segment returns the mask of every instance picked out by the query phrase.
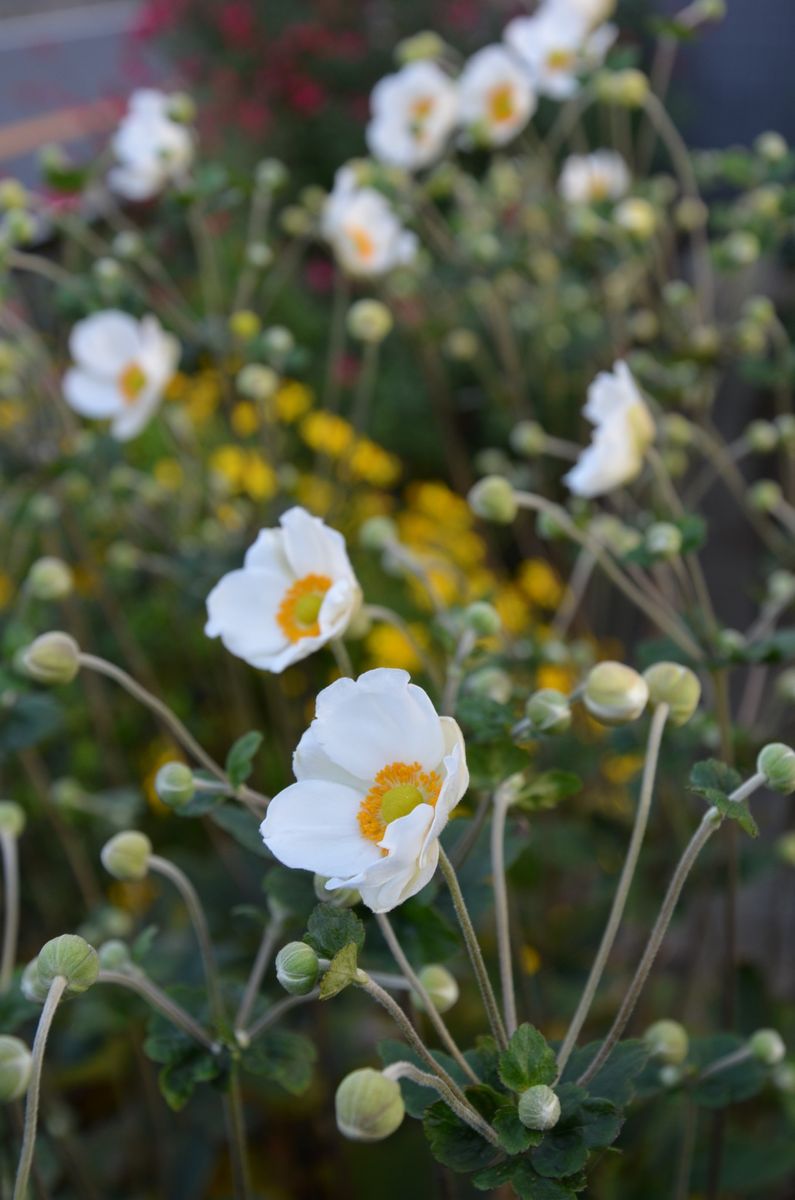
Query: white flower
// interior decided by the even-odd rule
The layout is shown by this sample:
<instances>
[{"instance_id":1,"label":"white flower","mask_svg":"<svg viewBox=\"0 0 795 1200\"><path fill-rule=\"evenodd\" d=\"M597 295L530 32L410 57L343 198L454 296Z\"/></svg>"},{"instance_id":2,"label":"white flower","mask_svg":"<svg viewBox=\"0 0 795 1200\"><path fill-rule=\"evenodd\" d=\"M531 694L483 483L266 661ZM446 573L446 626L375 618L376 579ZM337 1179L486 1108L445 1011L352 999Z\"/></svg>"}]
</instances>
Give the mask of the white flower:
<instances>
[{"instance_id":1,"label":"white flower","mask_svg":"<svg viewBox=\"0 0 795 1200\"><path fill-rule=\"evenodd\" d=\"M501 45L491 45L480 50L467 61L459 80L461 124L477 143L493 146L506 144L523 129L536 107L536 99L526 71L520 62L511 52Z\"/></svg>"},{"instance_id":2,"label":"white flower","mask_svg":"<svg viewBox=\"0 0 795 1200\"><path fill-rule=\"evenodd\" d=\"M451 718L438 716L426 692L413 684L405 671L383 668L366 672L357 679L340 679L318 695L315 719L303 736L294 755L293 767L297 781L272 799L260 830L266 845L282 863L329 877L326 888L357 887L365 904L376 912L387 912L424 888L435 872L439 854L439 836L468 785L464 743L457 723Z\"/></svg>"},{"instance_id":3,"label":"white flower","mask_svg":"<svg viewBox=\"0 0 795 1200\"><path fill-rule=\"evenodd\" d=\"M87 317L75 325L70 336L70 350L74 365L66 373L63 380L63 391L67 404L80 415L92 418L110 418L112 435L122 442L135 437L145 426L159 405L165 388L175 371L179 360L180 348L178 340L164 331L156 317L149 315L139 320L122 311L106 310Z\"/></svg>"},{"instance_id":4,"label":"white flower","mask_svg":"<svg viewBox=\"0 0 795 1200\"><path fill-rule=\"evenodd\" d=\"M225 574L207 598L208 618L204 631L209 637L220 637L227 650L256 667L278 673L343 633L360 605L361 592L348 557L343 536L303 509L295 506L280 517L281 528L262 530L245 555L244 568Z\"/></svg>"},{"instance_id":5,"label":"white flower","mask_svg":"<svg viewBox=\"0 0 795 1200\"><path fill-rule=\"evenodd\" d=\"M504 32L505 40L529 68L531 80L537 92L559 100L570 98L579 90L579 74L600 65L616 35L615 27L605 24L592 31L588 17L574 4L559 0L547 0L532 17L517 17L509 23Z\"/></svg>"},{"instance_id":6,"label":"white flower","mask_svg":"<svg viewBox=\"0 0 795 1200\"><path fill-rule=\"evenodd\" d=\"M128 200L139 201L150 199L163 189L167 184L183 177L192 163L194 154L194 140L190 130L169 116L169 97L156 89L141 89L132 94L128 103L128 109L113 138L112 147L119 164L109 172L108 180L112 189Z\"/></svg>"},{"instance_id":7,"label":"white flower","mask_svg":"<svg viewBox=\"0 0 795 1200\"><path fill-rule=\"evenodd\" d=\"M563 478L570 490L579 496L592 497L604 494L631 481L641 472L645 452L654 440L656 431L652 416L626 363L620 360L614 365L613 372L601 372L590 385L583 414L595 427L591 445L583 451L574 468Z\"/></svg>"},{"instance_id":8,"label":"white flower","mask_svg":"<svg viewBox=\"0 0 795 1200\"><path fill-rule=\"evenodd\" d=\"M344 270L356 276L374 276L381 275L414 259L417 247L416 236L404 228L384 195L372 187L358 187L354 171L347 166L337 172L333 189L326 201L321 222L322 232L331 245L338 261Z\"/></svg>"},{"instance_id":9,"label":"white flower","mask_svg":"<svg viewBox=\"0 0 795 1200\"><path fill-rule=\"evenodd\" d=\"M368 147L375 158L384 163L412 171L427 166L441 155L456 123L458 108L457 85L433 62L425 60L409 63L396 73L385 77L377 83L370 96L372 118L366 132Z\"/></svg>"},{"instance_id":10,"label":"white flower","mask_svg":"<svg viewBox=\"0 0 795 1200\"><path fill-rule=\"evenodd\" d=\"M625 161L619 153L609 150L601 150L585 155L573 155L567 158L562 167L558 185L561 196L569 204L587 205L607 200L616 200L625 195L630 185L630 174Z\"/></svg>"}]
</instances>

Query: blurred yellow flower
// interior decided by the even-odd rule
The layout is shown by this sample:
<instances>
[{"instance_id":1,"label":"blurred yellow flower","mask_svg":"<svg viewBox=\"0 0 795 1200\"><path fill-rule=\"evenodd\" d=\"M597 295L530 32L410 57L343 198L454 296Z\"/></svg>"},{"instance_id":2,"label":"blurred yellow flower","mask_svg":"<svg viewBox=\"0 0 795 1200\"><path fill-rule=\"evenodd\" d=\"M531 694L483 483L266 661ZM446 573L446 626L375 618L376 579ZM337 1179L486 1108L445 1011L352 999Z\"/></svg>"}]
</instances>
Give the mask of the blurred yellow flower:
<instances>
[{"instance_id":1,"label":"blurred yellow flower","mask_svg":"<svg viewBox=\"0 0 795 1200\"><path fill-rule=\"evenodd\" d=\"M373 625L365 639L365 645L373 666L403 669L413 673L422 667L421 659L409 638L400 630L389 624L381 623ZM428 641L424 625L410 625L411 635L421 644Z\"/></svg>"},{"instance_id":2,"label":"blurred yellow flower","mask_svg":"<svg viewBox=\"0 0 795 1200\"><path fill-rule=\"evenodd\" d=\"M233 431L240 437L246 437L256 432L261 424L256 405L249 401L239 401L232 410L230 420Z\"/></svg>"},{"instance_id":3,"label":"blurred yellow flower","mask_svg":"<svg viewBox=\"0 0 795 1200\"><path fill-rule=\"evenodd\" d=\"M510 634L517 635L526 632L530 619L530 607L521 590L511 582L500 586L495 593L492 601L500 617L505 630Z\"/></svg>"},{"instance_id":4,"label":"blurred yellow flower","mask_svg":"<svg viewBox=\"0 0 795 1200\"><path fill-rule=\"evenodd\" d=\"M24 413L24 407L20 401L13 399L7 399L0 402L0 431L6 432L22 421Z\"/></svg>"},{"instance_id":5,"label":"blurred yellow flower","mask_svg":"<svg viewBox=\"0 0 795 1200\"><path fill-rule=\"evenodd\" d=\"M155 480L163 487L172 491L178 490L184 482L184 473L181 465L175 458L164 458L157 461L154 465L153 472Z\"/></svg>"},{"instance_id":6,"label":"blurred yellow flower","mask_svg":"<svg viewBox=\"0 0 795 1200\"><path fill-rule=\"evenodd\" d=\"M263 457L252 451L246 456L241 473L241 488L252 500L260 501L272 498L278 490L278 481L275 471Z\"/></svg>"},{"instance_id":7,"label":"blurred yellow flower","mask_svg":"<svg viewBox=\"0 0 795 1200\"><path fill-rule=\"evenodd\" d=\"M627 753L620 755L611 755L604 758L601 764L601 771L603 775L609 782L619 785L625 784L638 774L642 768L645 760L642 754Z\"/></svg>"},{"instance_id":8,"label":"blurred yellow flower","mask_svg":"<svg viewBox=\"0 0 795 1200\"><path fill-rule=\"evenodd\" d=\"M564 589L562 584L552 566L543 559L536 558L524 561L519 568L517 578L519 585L534 604L547 609L553 609L557 607L562 597Z\"/></svg>"},{"instance_id":9,"label":"blurred yellow flower","mask_svg":"<svg viewBox=\"0 0 795 1200\"><path fill-rule=\"evenodd\" d=\"M296 499L304 507L316 515L323 516L329 512L334 502L335 494L333 485L328 481L311 474L302 474L298 480L296 488Z\"/></svg>"},{"instance_id":10,"label":"blurred yellow flower","mask_svg":"<svg viewBox=\"0 0 795 1200\"><path fill-rule=\"evenodd\" d=\"M521 963L523 972L527 975L532 976L538 972L541 966L541 957L537 949L530 944L524 944L521 948Z\"/></svg>"},{"instance_id":11,"label":"blurred yellow flower","mask_svg":"<svg viewBox=\"0 0 795 1200\"><path fill-rule=\"evenodd\" d=\"M337 415L325 412L313 412L306 416L300 426L301 436L310 449L332 458L338 458L349 449L354 437L353 428L347 421Z\"/></svg>"},{"instance_id":12,"label":"blurred yellow flower","mask_svg":"<svg viewBox=\"0 0 795 1200\"><path fill-rule=\"evenodd\" d=\"M577 681L576 674L572 668L556 664L544 664L538 667L536 675L536 685L537 689L550 688L567 694L574 690Z\"/></svg>"},{"instance_id":13,"label":"blurred yellow flower","mask_svg":"<svg viewBox=\"0 0 795 1200\"><path fill-rule=\"evenodd\" d=\"M350 469L353 477L375 486L386 487L393 485L401 477L402 465L398 458L367 438L360 438L356 443L350 458Z\"/></svg>"},{"instance_id":14,"label":"blurred yellow flower","mask_svg":"<svg viewBox=\"0 0 795 1200\"><path fill-rule=\"evenodd\" d=\"M296 381L286 381L277 391L275 397L276 414L279 420L288 423L294 422L304 415L311 407L314 401L313 393L306 385Z\"/></svg>"}]
</instances>

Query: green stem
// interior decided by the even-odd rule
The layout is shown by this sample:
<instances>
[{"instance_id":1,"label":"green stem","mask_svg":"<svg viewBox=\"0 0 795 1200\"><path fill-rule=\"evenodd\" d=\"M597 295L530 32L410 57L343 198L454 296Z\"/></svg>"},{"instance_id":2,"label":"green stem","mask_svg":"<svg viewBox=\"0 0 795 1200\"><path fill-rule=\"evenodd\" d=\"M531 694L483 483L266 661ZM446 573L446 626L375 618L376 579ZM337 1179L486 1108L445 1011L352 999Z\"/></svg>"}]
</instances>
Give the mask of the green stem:
<instances>
[{"instance_id":1,"label":"green stem","mask_svg":"<svg viewBox=\"0 0 795 1200\"><path fill-rule=\"evenodd\" d=\"M294 1008L317 999L319 995L319 989L315 988L305 995L293 996L288 996L274 1005L266 1012L246 1031L236 1030L237 1041L243 1046L247 1046L274 1024L287 1012Z\"/></svg>"},{"instance_id":2,"label":"green stem","mask_svg":"<svg viewBox=\"0 0 795 1200\"><path fill-rule=\"evenodd\" d=\"M465 665L477 641L477 635L471 629L465 629L459 639L452 659L448 667L447 676L443 693L441 707L441 712L446 715L454 714L463 678Z\"/></svg>"},{"instance_id":3,"label":"green stem","mask_svg":"<svg viewBox=\"0 0 795 1200\"><path fill-rule=\"evenodd\" d=\"M187 908L199 945L207 985L208 997L212 1018L217 1028L222 1026L224 1018L224 1009L214 951L205 914L197 893L191 882L182 870L169 860L158 855L149 855L149 868L172 882L180 894Z\"/></svg>"},{"instance_id":4,"label":"green stem","mask_svg":"<svg viewBox=\"0 0 795 1200\"><path fill-rule=\"evenodd\" d=\"M407 1061L400 1061L389 1064L382 1072L386 1077L396 1081L406 1078L421 1086L434 1089L442 1098L456 1115L495 1147L499 1146L499 1139L491 1127L469 1103L462 1104L438 1076L421 1071L416 1065Z\"/></svg>"},{"instance_id":5,"label":"green stem","mask_svg":"<svg viewBox=\"0 0 795 1200\"><path fill-rule=\"evenodd\" d=\"M184 1032L213 1053L217 1046L210 1036L189 1013L158 987L143 973L128 973L119 971L101 970L97 982L124 987L138 995Z\"/></svg>"},{"instance_id":6,"label":"green stem","mask_svg":"<svg viewBox=\"0 0 795 1200\"><path fill-rule=\"evenodd\" d=\"M247 1148L247 1138L238 1065L233 1065L230 1071L228 1091L224 1096L224 1104L235 1200L249 1200L251 1193L251 1184Z\"/></svg>"},{"instance_id":7,"label":"green stem","mask_svg":"<svg viewBox=\"0 0 795 1200\"><path fill-rule=\"evenodd\" d=\"M246 985L235 1020L234 1028L237 1032L245 1029L247 1023L261 986L263 977L271 958L277 942L284 928L284 920L279 917L274 917L266 928Z\"/></svg>"},{"instance_id":8,"label":"green stem","mask_svg":"<svg viewBox=\"0 0 795 1200\"><path fill-rule=\"evenodd\" d=\"M2 855L4 882L4 914L2 952L0 958L0 996L8 991L16 958L16 953L19 925L19 870L17 837L9 832L1 832L0 837L0 851Z\"/></svg>"},{"instance_id":9,"label":"green stem","mask_svg":"<svg viewBox=\"0 0 795 1200\"><path fill-rule=\"evenodd\" d=\"M46 1046L54 1015L68 985L66 978L59 975L52 980L39 1020L32 1050L32 1064L30 1081L27 1089L23 1138L13 1195L13 1200L26 1200L28 1184L34 1155L38 1117L41 1077L43 1062Z\"/></svg>"},{"instance_id":10,"label":"green stem","mask_svg":"<svg viewBox=\"0 0 795 1200\"><path fill-rule=\"evenodd\" d=\"M504 838L507 813L513 800L513 790L508 786L504 785L495 792L491 833L491 858L499 964L505 1026L509 1037L517 1030L517 1018L510 935L507 883L505 871Z\"/></svg>"}]
</instances>

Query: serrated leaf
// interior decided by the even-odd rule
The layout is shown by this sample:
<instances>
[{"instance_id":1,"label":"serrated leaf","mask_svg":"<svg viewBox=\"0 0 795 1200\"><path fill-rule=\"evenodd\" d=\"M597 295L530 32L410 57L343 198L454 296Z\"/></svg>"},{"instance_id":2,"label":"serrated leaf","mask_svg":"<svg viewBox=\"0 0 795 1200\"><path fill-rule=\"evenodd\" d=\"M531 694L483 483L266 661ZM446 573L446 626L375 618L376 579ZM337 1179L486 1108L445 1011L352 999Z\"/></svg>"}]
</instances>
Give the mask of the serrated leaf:
<instances>
[{"instance_id":1,"label":"serrated leaf","mask_svg":"<svg viewBox=\"0 0 795 1200\"><path fill-rule=\"evenodd\" d=\"M551 1084L557 1075L555 1055L540 1032L527 1023L521 1025L511 1037L508 1047L500 1054L499 1067L500 1078L505 1086L516 1092L521 1092L532 1086L539 1084Z\"/></svg>"},{"instance_id":2,"label":"serrated leaf","mask_svg":"<svg viewBox=\"0 0 795 1200\"><path fill-rule=\"evenodd\" d=\"M581 1170L588 1160L589 1149L581 1129L575 1124L564 1129L557 1125L546 1133L540 1145L535 1148L531 1154L533 1166L537 1173L546 1178L563 1179Z\"/></svg>"},{"instance_id":3,"label":"serrated leaf","mask_svg":"<svg viewBox=\"0 0 795 1200\"><path fill-rule=\"evenodd\" d=\"M615 1047L607 1061L588 1085L589 1096L610 1100L618 1109L624 1108L634 1096L634 1083L645 1067L650 1053L640 1039L631 1039L620 1043ZM573 1082L586 1070L601 1046L601 1042L593 1042L575 1051L570 1058L563 1076L563 1083Z\"/></svg>"},{"instance_id":4,"label":"serrated leaf","mask_svg":"<svg viewBox=\"0 0 795 1200\"><path fill-rule=\"evenodd\" d=\"M191 1040L180 1054L172 1057L162 1068L158 1076L160 1089L170 1108L175 1111L181 1110L189 1100L199 1084L217 1079L222 1074L222 1066L219 1058Z\"/></svg>"},{"instance_id":5,"label":"serrated leaf","mask_svg":"<svg viewBox=\"0 0 795 1200\"><path fill-rule=\"evenodd\" d=\"M495 1155L494 1147L458 1118L442 1100L427 1108L423 1118L423 1126L432 1153L439 1162L455 1171L466 1172L479 1170L489 1165Z\"/></svg>"},{"instance_id":6,"label":"serrated leaf","mask_svg":"<svg viewBox=\"0 0 795 1200\"><path fill-rule=\"evenodd\" d=\"M304 1092L311 1082L313 1067L318 1054L313 1043L303 1035L276 1030L268 1030L243 1054L242 1063L244 1070L278 1084L293 1095L298 1095Z\"/></svg>"},{"instance_id":7,"label":"serrated leaf","mask_svg":"<svg viewBox=\"0 0 795 1200\"><path fill-rule=\"evenodd\" d=\"M354 982L357 971L358 950L355 943L351 942L340 950L332 959L320 982L319 994L321 1000L332 998Z\"/></svg>"},{"instance_id":8,"label":"serrated leaf","mask_svg":"<svg viewBox=\"0 0 795 1200\"><path fill-rule=\"evenodd\" d=\"M540 1132L527 1129L519 1120L518 1111L515 1105L505 1103L499 1107L493 1116L492 1125L499 1138L501 1146L511 1155L521 1153L533 1146L538 1144L543 1136Z\"/></svg>"},{"instance_id":9,"label":"serrated leaf","mask_svg":"<svg viewBox=\"0 0 795 1200\"><path fill-rule=\"evenodd\" d=\"M557 1179L540 1177L530 1161L523 1159L517 1162L511 1180L512 1185L520 1200L574 1200L576 1193L584 1187L584 1181L580 1175L573 1176L569 1179Z\"/></svg>"},{"instance_id":10,"label":"serrated leaf","mask_svg":"<svg viewBox=\"0 0 795 1200\"><path fill-rule=\"evenodd\" d=\"M350 909L337 909L327 904L319 904L310 915L304 940L322 956L332 958L348 944L353 943L359 952L364 944L365 932L363 922Z\"/></svg>"},{"instance_id":11,"label":"serrated leaf","mask_svg":"<svg viewBox=\"0 0 795 1200\"><path fill-rule=\"evenodd\" d=\"M236 740L230 749L226 759L225 769L233 787L237 788L249 778L253 768L253 760L263 741L263 734L258 731L250 731Z\"/></svg>"},{"instance_id":12,"label":"serrated leaf","mask_svg":"<svg viewBox=\"0 0 795 1200\"><path fill-rule=\"evenodd\" d=\"M695 763L691 770L688 787L692 791L702 795L721 793L726 797L740 786L742 782L742 778L736 770L724 763L714 759L710 759Z\"/></svg>"},{"instance_id":13,"label":"serrated leaf","mask_svg":"<svg viewBox=\"0 0 795 1200\"><path fill-rule=\"evenodd\" d=\"M499 1188L510 1182L513 1174L516 1169L516 1161L511 1159L486 1168L473 1176L472 1183L478 1190L489 1191Z\"/></svg>"}]
</instances>

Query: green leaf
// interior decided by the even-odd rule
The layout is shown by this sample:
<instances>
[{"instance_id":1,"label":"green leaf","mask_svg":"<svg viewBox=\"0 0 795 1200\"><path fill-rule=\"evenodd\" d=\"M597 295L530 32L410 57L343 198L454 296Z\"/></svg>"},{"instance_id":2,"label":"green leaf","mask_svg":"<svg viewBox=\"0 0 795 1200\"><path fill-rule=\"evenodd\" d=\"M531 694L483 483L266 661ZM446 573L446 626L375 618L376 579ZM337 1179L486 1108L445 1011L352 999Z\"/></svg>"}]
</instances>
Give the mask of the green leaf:
<instances>
[{"instance_id":1,"label":"green leaf","mask_svg":"<svg viewBox=\"0 0 795 1200\"><path fill-rule=\"evenodd\" d=\"M26 1022L38 1016L42 1007L26 999L19 988L20 971L13 980L8 991L0 995L0 1032L4 1034L12 1034Z\"/></svg>"},{"instance_id":2,"label":"green leaf","mask_svg":"<svg viewBox=\"0 0 795 1200\"><path fill-rule=\"evenodd\" d=\"M689 789L701 795L727 819L735 820L750 837L758 836L758 827L750 811L747 801L732 800L729 794L738 788L742 782L742 778L736 770L716 760L707 760L695 764L691 771Z\"/></svg>"},{"instance_id":3,"label":"green leaf","mask_svg":"<svg viewBox=\"0 0 795 1200\"><path fill-rule=\"evenodd\" d=\"M515 1160L510 1159L479 1171L471 1180L477 1190L488 1191L499 1188L510 1182L517 1165Z\"/></svg>"},{"instance_id":4,"label":"green leaf","mask_svg":"<svg viewBox=\"0 0 795 1200\"><path fill-rule=\"evenodd\" d=\"M335 954L320 982L320 999L325 1000L337 995L354 981L357 971L358 948L355 942L351 942Z\"/></svg>"},{"instance_id":5,"label":"green leaf","mask_svg":"<svg viewBox=\"0 0 795 1200\"><path fill-rule=\"evenodd\" d=\"M242 1057L243 1069L277 1084L293 1095L298 1095L304 1092L310 1084L317 1053L314 1044L303 1035L276 1030L268 1030L252 1044Z\"/></svg>"},{"instance_id":6,"label":"green leaf","mask_svg":"<svg viewBox=\"0 0 795 1200\"><path fill-rule=\"evenodd\" d=\"M475 1171L488 1166L495 1156L494 1148L478 1134L458 1118L442 1100L427 1108L423 1120L424 1130L432 1153L439 1162L455 1171L464 1172Z\"/></svg>"},{"instance_id":7,"label":"green leaf","mask_svg":"<svg viewBox=\"0 0 795 1200\"><path fill-rule=\"evenodd\" d=\"M260 837L257 819L245 809L239 805L231 804L224 804L211 810L209 814L211 820L247 850L267 859L271 857Z\"/></svg>"},{"instance_id":8,"label":"green leaf","mask_svg":"<svg viewBox=\"0 0 795 1200\"><path fill-rule=\"evenodd\" d=\"M689 1093L695 1103L708 1108L720 1108L746 1100L759 1092L767 1081L770 1072L757 1059L749 1059L694 1083ZM718 1034L692 1040L690 1048L690 1062L700 1070L744 1045L743 1039L731 1034Z\"/></svg>"},{"instance_id":9,"label":"green leaf","mask_svg":"<svg viewBox=\"0 0 795 1200\"><path fill-rule=\"evenodd\" d=\"M226 772L233 787L237 788L249 778L253 768L253 760L263 741L263 734L257 731L251 731L238 738L229 751L225 766Z\"/></svg>"},{"instance_id":10,"label":"green leaf","mask_svg":"<svg viewBox=\"0 0 795 1200\"><path fill-rule=\"evenodd\" d=\"M7 676L3 676L0 682L0 709L2 716L0 723L0 762L6 757L42 742L60 729L63 723L62 709L55 698L49 694L19 691L11 684L7 689L4 685Z\"/></svg>"},{"instance_id":11,"label":"green leaf","mask_svg":"<svg viewBox=\"0 0 795 1200\"><path fill-rule=\"evenodd\" d=\"M162 1068L158 1076L160 1089L170 1108L175 1111L182 1109L191 1097L199 1084L217 1079L222 1073L222 1065L218 1057L190 1040L180 1053L173 1056Z\"/></svg>"},{"instance_id":12,"label":"green leaf","mask_svg":"<svg viewBox=\"0 0 795 1200\"><path fill-rule=\"evenodd\" d=\"M521 789L515 801L515 806L527 811L534 811L553 808L563 800L581 790L583 780L576 774L565 770L553 769L543 773L528 781Z\"/></svg>"},{"instance_id":13,"label":"green leaf","mask_svg":"<svg viewBox=\"0 0 795 1200\"><path fill-rule=\"evenodd\" d=\"M302 916L318 902L314 892L312 875L308 872L287 868L279 865L270 869L263 881L263 888L274 909L290 916Z\"/></svg>"},{"instance_id":14,"label":"green leaf","mask_svg":"<svg viewBox=\"0 0 795 1200\"><path fill-rule=\"evenodd\" d=\"M518 1111L515 1105L506 1103L498 1108L493 1117L492 1124L499 1138L501 1146L512 1156L522 1152L539 1143L543 1135L539 1132L527 1129L519 1120Z\"/></svg>"},{"instance_id":15,"label":"green leaf","mask_svg":"<svg viewBox=\"0 0 795 1200\"><path fill-rule=\"evenodd\" d=\"M562 1179L581 1170L588 1160L589 1150L581 1129L575 1124L563 1129L559 1124L546 1133L541 1143L532 1151L532 1162L536 1172L546 1178Z\"/></svg>"},{"instance_id":16,"label":"green leaf","mask_svg":"<svg viewBox=\"0 0 795 1200\"><path fill-rule=\"evenodd\" d=\"M635 1081L644 1069L649 1057L647 1048L640 1039L632 1039L620 1043L615 1047L607 1061L588 1085L588 1095L611 1101L619 1109L625 1107L633 1097ZM563 1084L576 1080L587 1068L600 1048L601 1042L593 1042L577 1050L572 1054L563 1076Z\"/></svg>"},{"instance_id":17,"label":"green leaf","mask_svg":"<svg viewBox=\"0 0 795 1200\"><path fill-rule=\"evenodd\" d=\"M516 1092L521 1092L529 1087L539 1084L551 1084L556 1078L556 1060L554 1054L541 1033L529 1024L521 1024L511 1038L508 1047L500 1056L499 1065L500 1078L505 1086Z\"/></svg>"},{"instance_id":18,"label":"green leaf","mask_svg":"<svg viewBox=\"0 0 795 1200\"><path fill-rule=\"evenodd\" d=\"M511 1180L512 1185L520 1200L573 1200L577 1192L585 1186L582 1176L576 1175L569 1178L557 1179L540 1177L529 1160L523 1159L516 1164Z\"/></svg>"},{"instance_id":19,"label":"green leaf","mask_svg":"<svg viewBox=\"0 0 795 1200\"><path fill-rule=\"evenodd\" d=\"M338 909L326 904L318 904L310 916L304 940L322 956L332 958L341 950L352 942L360 952L364 944L365 932L363 922L350 909Z\"/></svg>"},{"instance_id":20,"label":"green leaf","mask_svg":"<svg viewBox=\"0 0 795 1200\"><path fill-rule=\"evenodd\" d=\"M398 937L410 959L422 963L444 963L460 951L460 938L454 926L432 906L413 898L400 906L391 916L394 920Z\"/></svg>"},{"instance_id":21,"label":"green leaf","mask_svg":"<svg viewBox=\"0 0 795 1200\"><path fill-rule=\"evenodd\" d=\"M151 952L156 937L159 931L158 926L150 925L145 928L135 939L130 948L130 955L132 959L136 964L143 965L146 961Z\"/></svg>"}]
</instances>

